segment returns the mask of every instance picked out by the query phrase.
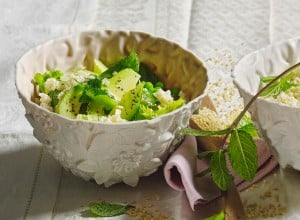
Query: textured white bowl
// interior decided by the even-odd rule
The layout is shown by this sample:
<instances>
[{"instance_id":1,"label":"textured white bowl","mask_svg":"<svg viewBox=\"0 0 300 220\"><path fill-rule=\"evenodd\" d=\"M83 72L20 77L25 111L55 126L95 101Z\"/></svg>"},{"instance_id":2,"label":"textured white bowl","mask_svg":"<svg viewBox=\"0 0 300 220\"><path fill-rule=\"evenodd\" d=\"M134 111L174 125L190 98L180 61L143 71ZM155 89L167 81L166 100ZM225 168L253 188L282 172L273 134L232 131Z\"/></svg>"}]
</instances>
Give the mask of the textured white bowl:
<instances>
[{"instance_id":1,"label":"textured white bowl","mask_svg":"<svg viewBox=\"0 0 300 220\"><path fill-rule=\"evenodd\" d=\"M190 115L197 109L204 94L208 79L206 70L200 61L192 53L165 39L155 37L144 33L120 31L94 31L92 32L84 32L50 41L27 52L18 62L16 68L16 85L19 95L26 110L26 116L34 129L34 135L61 164L65 168L75 174L87 180L93 179L99 184L109 186L114 183L123 182L134 187L138 183L139 177L149 175L157 170L181 138L179 131L188 125ZM42 72L52 69L68 70L82 64L91 67L94 58L99 58L108 65L117 61L133 49L138 53L140 60L153 68L167 87L179 87L187 96L190 101L179 109L152 120L117 123L99 123L70 119L48 111L33 102L34 90L32 79L35 72Z\"/></svg>"},{"instance_id":2,"label":"textured white bowl","mask_svg":"<svg viewBox=\"0 0 300 220\"><path fill-rule=\"evenodd\" d=\"M288 165L300 171L300 108L286 106L282 104L264 99L260 97L252 104L250 111L260 133L272 147L274 153L282 167L286 167ZM254 52L242 58L235 67L232 74L235 84L238 88L241 95L244 99L245 103L248 103L253 96L258 91L260 82L260 76L277 75L300 61L300 39L290 39L267 47Z\"/></svg>"}]
</instances>

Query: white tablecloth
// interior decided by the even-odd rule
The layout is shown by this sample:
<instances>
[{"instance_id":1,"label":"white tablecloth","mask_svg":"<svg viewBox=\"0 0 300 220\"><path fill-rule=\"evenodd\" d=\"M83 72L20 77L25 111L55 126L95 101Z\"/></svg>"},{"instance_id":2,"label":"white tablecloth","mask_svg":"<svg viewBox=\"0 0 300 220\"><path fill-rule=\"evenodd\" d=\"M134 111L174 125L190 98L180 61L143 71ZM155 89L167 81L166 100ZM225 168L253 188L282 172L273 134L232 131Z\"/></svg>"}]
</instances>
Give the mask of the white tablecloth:
<instances>
[{"instance_id":1,"label":"white tablecloth","mask_svg":"<svg viewBox=\"0 0 300 220\"><path fill-rule=\"evenodd\" d=\"M85 218L82 212L89 202L99 199L108 199L118 201L134 200L140 202L148 195L159 195L160 199L152 203L174 219L201 219L202 211L192 212L189 207L184 193L174 191L167 186L160 171L149 177L143 178L137 187L133 188L120 184L107 189L92 182L86 182L63 170L59 164L49 155L44 151L42 146L35 140L32 134L32 129L24 116L24 109L17 95L14 83L14 66L19 57L32 47L49 39L82 30L95 29L125 29L149 32L159 36L166 37L190 49L202 59L208 68L211 80L215 79L220 75L229 75L232 68L243 55L277 41L300 36L300 0L271 0L267 1L257 0L248 1L238 0L115 0L108 1L102 0L48 0L44 1L32 0L0 0L0 113L0 219L76 219ZM271 176L263 184L270 184L266 187L278 187L282 205L287 208L286 215L275 219L300 219L300 173L293 171L282 171L282 175ZM244 201L260 201L253 192L243 192L242 196Z\"/></svg>"}]
</instances>

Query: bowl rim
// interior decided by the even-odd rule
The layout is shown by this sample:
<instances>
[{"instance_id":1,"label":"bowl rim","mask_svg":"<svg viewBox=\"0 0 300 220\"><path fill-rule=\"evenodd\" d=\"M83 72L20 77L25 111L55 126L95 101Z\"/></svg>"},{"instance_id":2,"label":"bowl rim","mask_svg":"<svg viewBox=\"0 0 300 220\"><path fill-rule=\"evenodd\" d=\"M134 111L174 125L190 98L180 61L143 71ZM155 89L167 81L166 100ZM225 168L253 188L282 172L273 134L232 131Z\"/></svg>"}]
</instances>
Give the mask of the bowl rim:
<instances>
[{"instance_id":1,"label":"bowl rim","mask_svg":"<svg viewBox=\"0 0 300 220\"><path fill-rule=\"evenodd\" d=\"M237 64L233 67L231 72L231 76L235 85L242 91L250 97L252 98L254 95L249 92L249 90L247 90L243 87L240 86L240 81L236 79L236 76L240 75L236 69L242 65L241 63L245 60L257 54L262 54L267 50L271 48L276 48L288 43L300 41L300 37L296 37L288 39L282 40L274 43L271 43L263 47L249 53L238 60ZM257 100L271 104L273 106L279 106L286 109L294 111L298 111L300 108L300 106L290 106L273 100L264 98L263 97L259 97L255 100Z\"/></svg>"},{"instance_id":2,"label":"bowl rim","mask_svg":"<svg viewBox=\"0 0 300 220\"><path fill-rule=\"evenodd\" d=\"M117 125L122 126L126 126L134 124L153 123L174 114L174 115L193 104L193 103L198 102L207 94L209 79L206 66L204 61L200 60L199 56L196 56L194 52L189 49L182 46L178 43L164 37L159 36L143 31L127 30L117 29L119 30L107 29L92 29L90 30L86 30L74 32L69 34L53 38L54 39L47 40L31 48L21 55L20 55L15 64L15 81L15 85L19 98L34 108L36 108L52 116L60 118L69 122L79 122L89 124L100 124L110 126ZM152 119L147 119L131 121L117 122L104 122L87 120L77 119L73 119L48 110L42 107L25 96L20 88L18 79L20 74L19 65L23 58L29 54L40 49L42 47L57 41L78 36L78 35L92 33L104 33L107 32L118 33L133 34L137 34L144 35L165 41L169 42L175 46L180 48L191 55L200 62L205 70L206 80L206 84L204 89L202 93L194 98L190 100L182 106L168 113L159 116Z\"/></svg>"}]
</instances>

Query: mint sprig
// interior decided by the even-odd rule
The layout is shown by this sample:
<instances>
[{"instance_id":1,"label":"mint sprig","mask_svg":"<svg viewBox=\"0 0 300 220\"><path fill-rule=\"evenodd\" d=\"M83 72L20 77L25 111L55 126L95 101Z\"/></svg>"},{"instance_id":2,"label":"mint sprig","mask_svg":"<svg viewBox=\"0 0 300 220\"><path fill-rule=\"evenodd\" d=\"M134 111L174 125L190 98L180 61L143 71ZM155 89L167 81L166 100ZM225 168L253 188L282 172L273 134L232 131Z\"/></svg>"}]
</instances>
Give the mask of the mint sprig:
<instances>
[{"instance_id":1,"label":"mint sprig","mask_svg":"<svg viewBox=\"0 0 300 220\"><path fill-rule=\"evenodd\" d=\"M253 137L257 137L259 136L256 128L253 122L250 117L244 116L243 116L238 125L239 126L237 126L239 130L242 130L248 133Z\"/></svg>"},{"instance_id":2,"label":"mint sprig","mask_svg":"<svg viewBox=\"0 0 300 220\"><path fill-rule=\"evenodd\" d=\"M238 175L247 181L252 181L255 176L258 166L258 157L256 145L252 137L258 137L258 134L253 123L249 117L248 119L245 115L254 101L260 96L272 95L276 94L280 91L284 91L294 85L291 81L295 74L295 73L291 71L300 66L300 61L277 76L270 76L262 78L262 82L267 83L264 87L259 90L246 105L243 110L233 122L229 128L219 131L205 131L188 128L183 129L182 133L186 135L206 137L209 136L220 135L224 135L222 143L216 151L209 151L200 153L197 157L200 159L210 157L210 167L195 176L202 176L211 173L213 181L223 191L227 191L233 182L232 179L232 175L227 167L226 153L233 169ZM228 147L226 142L229 136L230 136Z\"/></svg>"},{"instance_id":3,"label":"mint sprig","mask_svg":"<svg viewBox=\"0 0 300 220\"><path fill-rule=\"evenodd\" d=\"M269 97L276 96L294 86L298 86L296 84L291 82L291 80L295 75L297 73L293 72L291 72L287 75L282 77L271 85L270 87L263 92L262 92L260 96L265 97ZM277 77L275 76L262 76L260 79L262 83L269 83Z\"/></svg>"},{"instance_id":4,"label":"mint sprig","mask_svg":"<svg viewBox=\"0 0 300 220\"><path fill-rule=\"evenodd\" d=\"M220 149L216 151L206 151L202 152L197 155L198 159L210 158L210 165L209 169L197 174L196 177L201 177L210 173L212 174L213 180L216 184L221 190L225 191L231 186L232 182L232 175L229 171L227 167L226 160L226 154L228 154L229 161L232 167L237 174L241 177L250 182L254 178L258 166L257 159L257 151L255 143L252 137L258 137L257 131L251 119L247 116L243 116L236 128L237 129L232 130L228 146L228 148L222 147L220 145ZM225 129L220 131L202 131L195 129L187 128L182 130L182 133L194 136L203 136L226 135L230 130L230 128Z\"/></svg>"}]
</instances>

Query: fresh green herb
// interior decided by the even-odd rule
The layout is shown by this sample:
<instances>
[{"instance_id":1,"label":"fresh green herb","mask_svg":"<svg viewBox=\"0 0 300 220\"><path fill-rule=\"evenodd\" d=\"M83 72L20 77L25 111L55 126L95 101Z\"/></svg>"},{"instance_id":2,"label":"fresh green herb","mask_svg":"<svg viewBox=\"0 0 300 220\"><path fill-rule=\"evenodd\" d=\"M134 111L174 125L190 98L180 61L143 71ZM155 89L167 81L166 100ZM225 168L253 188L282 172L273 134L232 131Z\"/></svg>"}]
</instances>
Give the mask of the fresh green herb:
<instances>
[{"instance_id":1,"label":"fresh green herb","mask_svg":"<svg viewBox=\"0 0 300 220\"><path fill-rule=\"evenodd\" d=\"M48 94L51 99L51 105L54 109L55 107L58 103L59 102L58 95L61 91L56 89L54 90L49 92Z\"/></svg>"},{"instance_id":2,"label":"fresh green herb","mask_svg":"<svg viewBox=\"0 0 300 220\"><path fill-rule=\"evenodd\" d=\"M160 80L152 70L149 66L144 63L140 63L139 72L139 73L141 76L141 81L150 82L153 84L157 84L155 83L160 82Z\"/></svg>"},{"instance_id":3,"label":"fresh green herb","mask_svg":"<svg viewBox=\"0 0 300 220\"><path fill-rule=\"evenodd\" d=\"M183 105L184 105L185 101L184 100L180 98L180 99L173 101L167 104L161 105L160 108L149 108L149 106L141 105L140 107L139 114L143 116L144 119L149 119L157 117L163 114L165 114L177 109Z\"/></svg>"},{"instance_id":4,"label":"fresh green herb","mask_svg":"<svg viewBox=\"0 0 300 220\"><path fill-rule=\"evenodd\" d=\"M300 63L297 63L275 77L263 77L260 81L267 84L257 92L247 104L243 110L233 122L230 127L226 130L224 138L221 146L215 146L220 148L215 151L211 151L203 152L198 155L199 160L210 156L210 167L200 173L194 176L201 177L209 173L212 173L212 178L216 185L223 191L227 191L233 182L232 176L227 167L225 152L228 154L229 162L236 173L244 179L248 181L252 181L257 171L258 161L257 149L255 144L253 138L257 136L257 131L255 131L253 122L248 118L245 115L254 101L260 96L268 97L269 96L277 95L281 92L295 85L289 81L294 77L293 70L299 67ZM205 133L201 131L197 132L192 129L184 129L182 133L197 136L206 136L215 135L214 131ZM204 220L224 220L225 218L224 209L221 212L207 218ZM230 135L229 145L227 149L225 149L226 141Z\"/></svg>"},{"instance_id":5,"label":"fresh green herb","mask_svg":"<svg viewBox=\"0 0 300 220\"><path fill-rule=\"evenodd\" d=\"M226 164L226 162L224 150L220 149L220 150L215 151L211 157L210 166L213 180L216 184L221 190L226 191L231 185L233 181L233 178L231 174L230 174Z\"/></svg>"},{"instance_id":6,"label":"fresh green herb","mask_svg":"<svg viewBox=\"0 0 300 220\"><path fill-rule=\"evenodd\" d=\"M257 162L257 151L256 146L252 138L258 136L258 133L251 119L244 115L240 120L236 128L230 131L230 128L222 130L216 131L205 131L189 128L182 129L182 133L194 136L200 136L204 137L206 136L225 135L230 132L231 134L228 146L228 148L215 151L208 151L202 152L197 155L198 159L211 158L210 169L213 179L217 186L224 191L228 189L232 183L232 176L227 167L225 154L228 153L229 161L235 172L241 177L250 182L254 177L256 173L258 165ZM202 172L196 175L197 177L204 176ZM209 170L204 173L208 175ZM226 167L221 167L224 165Z\"/></svg>"},{"instance_id":7,"label":"fresh green herb","mask_svg":"<svg viewBox=\"0 0 300 220\"><path fill-rule=\"evenodd\" d=\"M290 73L282 77L278 80L276 82L272 83L273 84L260 95L263 97L269 97L276 96L294 86L296 86L297 85L291 82L291 81L294 77L296 73L294 72L290 72ZM268 76L264 77L265 76L261 77L261 82L264 83L269 83L273 81L276 77L277 76Z\"/></svg>"},{"instance_id":8,"label":"fresh green herb","mask_svg":"<svg viewBox=\"0 0 300 220\"><path fill-rule=\"evenodd\" d=\"M110 217L117 216L125 214L131 208L133 208L133 206L129 205L125 205L109 203L102 201L104 202L96 203L92 203L89 205L89 209L91 213L97 216L102 217Z\"/></svg>"},{"instance_id":9,"label":"fresh green herb","mask_svg":"<svg viewBox=\"0 0 300 220\"><path fill-rule=\"evenodd\" d=\"M159 81L160 82L156 82L154 87L162 89L164 89L164 84L163 83Z\"/></svg>"},{"instance_id":10,"label":"fresh green herb","mask_svg":"<svg viewBox=\"0 0 300 220\"><path fill-rule=\"evenodd\" d=\"M179 92L180 94L180 89L178 88L171 88L171 91L170 89L172 97L176 100L177 99L180 97Z\"/></svg>"},{"instance_id":11,"label":"fresh green herb","mask_svg":"<svg viewBox=\"0 0 300 220\"><path fill-rule=\"evenodd\" d=\"M211 170L212 177L217 186L222 190L225 191L231 186L232 182L232 176L227 167L225 154L229 153L228 154L229 161L235 172L241 177L250 182L254 177L256 173L258 165L257 162L257 151L256 146L253 140L253 135L257 135L257 132L254 126L252 121L248 117L244 116L238 125L237 128L232 130L227 150L225 147L219 146L221 150L213 151L208 151L202 152L197 155L198 159L203 159L209 157L211 158L210 166ZM194 129L188 128L182 129L182 133L194 136L204 136L224 135L229 133L230 128L218 131L205 131ZM199 176L203 176L200 173Z\"/></svg>"},{"instance_id":12,"label":"fresh green herb","mask_svg":"<svg viewBox=\"0 0 300 220\"><path fill-rule=\"evenodd\" d=\"M105 78L110 78L112 77L114 72L118 72L124 69L129 68L130 68L136 72L139 72L139 60L137 55L133 50L129 55L119 61L114 65L106 70L99 76L101 80L102 79Z\"/></svg>"},{"instance_id":13,"label":"fresh green herb","mask_svg":"<svg viewBox=\"0 0 300 220\"><path fill-rule=\"evenodd\" d=\"M251 181L254 177L256 173L258 165L258 158L256 145L251 135L245 131L237 129L235 129L231 134L230 141L227 148L228 152L229 160L233 168L237 173L238 175L248 181Z\"/></svg>"},{"instance_id":14,"label":"fresh green herb","mask_svg":"<svg viewBox=\"0 0 300 220\"><path fill-rule=\"evenodd\" d=\"M48 78L51 78L60 79L63 73L59 70L50 70L50 71L43 73L45 74L40 73L36 73L34 77L34 83L38 85L39 86L39 90L44 93L49 91L45 91L45 83Z\"/></svg>"},{"instance_id":15,"label":"fresh green herb","mask_svg":"<svg viewBox=\"0 0 300 220\"><path fill-rule=\"evenodd\" d=\"M239 130L242 130L248 133L253 137L257 137L259 136L254 124L250 117L244 116L243 116L237 127L238 127Z\"/></svg>"},{"instance_id":16,"label":"fresh green herb","mask_svg":"<svg viewBox=\"0 0 300 220\"><path fill-rule=\"evenodd\" d=\"M278 94L278 91L284 91L289 87L295 85L289 81L294 77L295 73L291 71L300 66L299 62L276 77L266 77L262 78L262 82L268 83L256 93L247 104L243 110L233 122L229 128L219 131L204 131L188 128L183 129L182 133L186 135L199 136L203 136L224 135L223 141L216 151L212 152L204 152L198 155L199 160L209 156L211 160L210 165L210 169L205 170L204 174L211 172L214 181L219 188L224 191L228 190L232 183L232 176L227 167L226 158L226 154L228 154L229 161L234 171L241 177L247 181L252 181L256 173L258 165L258 160L257 149L253 138L258 136L258 134L253 123L250 118L246 117L245 115L254 101L261 95L271 95ZM230 135L230 140L226 149L226 141ZM198 176L202 176L203 172Z\"/></svg>"},{"instance_id":17,"label":"fresh green herb","mask_svg":"<svg viewBox=\"0 0 300 220\"><path fill-rule=\"evenodd\" d=\"M224 211L222 211L218 213L209 217L208 217L203 220L225 220L225 216Z\"/></svg>"}]
</instances>

